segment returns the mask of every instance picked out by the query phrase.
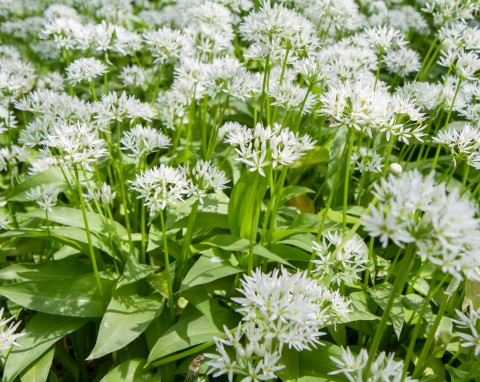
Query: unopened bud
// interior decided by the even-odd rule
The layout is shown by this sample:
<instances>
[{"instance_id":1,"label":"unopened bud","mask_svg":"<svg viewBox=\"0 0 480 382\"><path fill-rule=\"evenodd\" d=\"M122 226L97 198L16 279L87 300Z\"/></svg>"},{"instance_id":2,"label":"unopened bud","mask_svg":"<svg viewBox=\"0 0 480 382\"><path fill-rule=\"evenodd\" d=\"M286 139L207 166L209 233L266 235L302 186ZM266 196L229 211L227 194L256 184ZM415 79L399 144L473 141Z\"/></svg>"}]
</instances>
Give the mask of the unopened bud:
<instances>
[{"instance_id":1,"label":"unopened bud","mask_svg":"<svg viewBox=\"0 0 480 382\"><path fill-rule=\"evenodd\" d=\"M389 167L389 172L395 175L400 175L402 173L403 169L401 165L397 163L391 163Z\"/></svg>"}]
</instances>

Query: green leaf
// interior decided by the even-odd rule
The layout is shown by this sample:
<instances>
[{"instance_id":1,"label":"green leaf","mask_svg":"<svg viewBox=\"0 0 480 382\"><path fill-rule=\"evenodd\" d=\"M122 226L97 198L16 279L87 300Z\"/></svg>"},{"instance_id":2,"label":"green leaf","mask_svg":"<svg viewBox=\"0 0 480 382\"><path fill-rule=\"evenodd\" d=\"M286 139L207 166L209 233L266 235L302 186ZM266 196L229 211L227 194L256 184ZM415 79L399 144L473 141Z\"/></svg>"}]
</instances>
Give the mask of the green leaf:
<instances>
[{"instance_id":1,"label":"green leaf","mask_svg":"<svg viewBox=\"0 0 480 382\"><path fill-rule=\"evenodd\" d=\"M120 381L127 382L143 382L148 379L149 373L145 372L144 367L147 362L143 359L129 359L118 366L112 370L99 381L102 382L116 382Z\"/></svg>"},{"instance_id":2,"label":"green leaf","mask_svg":"<svg viewBox=\"0 0 480 382\"><path fill-rule=\"evenodd\" d=\"M8 200L27 201L26 194L33 187L50 184L59 187L59 188L65 185L65 180L60 169L56 167L50 167L50 168L42 172L26 178L26 180L15 187L8 193L7 198Z\"/></svg>"},{"instance_id":3,"label":"green leaf","mask_svg":"<svg viewBox=\"0 0 480 382\"><path fill-rule=\"evenodd\" d=\"M338 359L343 359L341 349L339 346L323 341L324 346L318 346L317 348L310 351L304 351L299 353L299 365L300 377L304 377L309 376L319 378L323 378L329 381L346 381L346 378L341 375L329 375L329 373L338 370L338 366L329 357L334 357Z\"/></svg>"},{"instance_id":4,"label":"green leaf","mask_svg":"<svg viewBox=\"0 0 480 382\"><path fill-rule=\"evenodd\" d=\"M405 313L404 312L400 298L395 297L389 316L392 322L395 334L399 338L403 326ZM377 304L383 309L385 309L387 302L392 291L392 286L388 283L383 283L373 288L369 288L369 293Z\"/></svg>"},{"instance_id":5,"label":"green leaf","mask_svg":"<svg viewBox=\"0 0 480 382\"><path fill-rule=\"evenodd\" d=\"M90 266L85 262L72 258L53 261L45 261L41 263L36 263L16 264L0 270L0 280L32 281L35 280L45 280L49 279L53 280L77 276L91 272Z\"/></svg>"},{"instance_id":6,"label":"green leaf","mask_svg":"<svg viewBox=\"0 0 480 382\"><path fill-rule=\"evenodd\" d=\"M253 252L254 254L265 258L274 262L277 262L285 265L292 266L289 262L285 260L281 257L259 244L255 244L253 248Z\"/></svg>"},{"instance_id":7,"label":"green leaf","mask_svg":"<svg viewBox=\"0 0 480 382\"><path fill-rule=\"evenodd\" d=\"M146 277L151 274L155 273L158 267L139 263L139 262L135 255L131 254L128 258L122 275L118 281L116 287L117 289L123 286L130 284Z\"/></svg>"},{"instance_id":8,"label":"green leaf","mask_svg":"<svg viewBox=\"0 0 480 382\"><path fill-rule=\"evenodd\" d=\"M101 298L94 274L89 274L80 276L54 280L41 280L22 282L5 285L0 288L0 295L1 295L22 306L29 309L57 315L77 317L102 317L105 310L104 303ZM108 293L112 285L112 281L101 279L104 292Z\"/></svg>"},{"instance_id":9,"label":"green leaf","mask_svg":"<svg viewBox=\"0 0 480 382\"><path fill-rule=\"evenodd\" d=\"M252 227L252 222L255 216L260 213L260 208L268 186L268 180L256 172L245 171L233 188L228 206L228 216L230 228L232 235L247 239L250 237L252 230L256 230L258 227Z\"/></svg>"},{"instance_id":10,"label":"green leaf","mask_svg":"<svg viewBox=\"0 0 480 382\"><path fill-rule=\"evenodd\" d=\"M207 318L214 322L213 313L215 309L220 309L220 306L215 299L210 296L207 291L203 286L199 286L190 289L186 292L182 293L182 297L183 297Z\"/></svg>"},{"instance_id":11,"label":"green leaf","mask_svg":"<svg viewBox=\"0 0 480 382\"><path fill-rule=\"evenodd\" d=\"M249 246L249 240L235 236L229 235L218 235L205 240L201 244L215 247L219 247L227 251L239 251L246 250Z\"/></svg>"},{"instance_id":12,"label":"green leaf","mask_svg":"<svg viewBox=\"0 0 480 382\"><path fill-rule=\"evenodd\" d=\"M343 213L338 211L335 211L331 209L329 209L327 215L327 216L330 220L335 222L338 223L342 223L343 221ZM349 224L355 224L359 221L358 217L353 216L347 214L346 218L346 222ZM325 211L326 210L322 210L318 212L319 217L324 215Z\"/></svg>"},{"instance_id":13,"label":"green leaf","mask_svg":"<svg viewBox=\"0 0 480 382\"><path fill-rule=\"evenodd\" d=\"M309 193L314 193L314 191L306 187L300 186L287 186L282 190L281 199L281 203L285 203L296 196Z\"/></svg>"},{"instance_id":14,"label":"green leaf","mask_svg":"<svg viewBox=\"0 0 480 382\"><path fill-rule=\"evenodd\" d=\"M281 359L280 360L280 364L286 366L275 374L284 382L291 381L297 381L299 377L299 352L293 349L289 349L288 347L284 347L282 351Z\"/></svg>"},{"instance_id":15,"label":"green leaf","mask_svg":"<svg viewBox=\"0 0 480 382\"><path fill-rule=\"evenodd\" d=\"M194 286L206 284L218 279L245 271L242 268L232 265L230 261L213 255L213 254L207 252L200 257L187 274L184 279L181 286L180 291L184 291Z\"/></svg>"},{"instance_id":16,"label":"green leaf","mask_svg":"<svg viewBox=\"0 0 480 382\"><path fill-rule=\"evenodd\" d=\"M148 326L161 312L163 307L164 299L156 294L148 296L140 296L134 285L128 285L115 291L106 312L101 321L99 332L95 346L88 358L88 360L96 359L123 348L134 340L143 333Z\"/></svg>"},{"instance_id":17,"label":"green leaf","mask_svg":"<svg viewBox=\"0 0 480 382\"><path fill-rule=\"evenodd\" d=\"M287 245L293 246L302 250L310 254L312 251L312 243L316 238L315 236L309 233L298 233L293 235L292 235L286 239L285 239L277 243L280 244L289 244Z\"/></svg>"},{"instance_id":18,"label":"green leaf","mask_svg":"<svg viewBox=\"0 0 480 382\"><path fill-rule=\"evenodd\" d=\"M212 312L213 322L206 316L199 314L190 315L181 320L170 328L160 337L151 350L148 360L148 364L153 363L155 366L155 361L181 350L207 342L213 342L213 337L218 336L223 336L223 324L230 328L236 325L238 321L234 313L222 308L216 309Z\"/></svg>"},{"instance_id":19,"label":"green leaf","mask_svg":"<svg viewBox=\"0 0 480 382\"><path fill-rule=\"evenodd\" d=\"M381 318L371 313L375 308L375 302L370 296L363 292L353 292L348 296L351 302L349 307L353 312L348 314L347 320L342 320L342 322L347 322L365 320L373 320Z\"/></svg>"},{"instance_id":20,"label":"green leaf","mask_svg":"<svg viewBox=\"0 0 480 382\"><path fill-rule=\"evenodd\" d=\"M28 369L21 373L20 378L22 382L43 382L47 381L50 370L52 364L55 351L54 345L48 351L31 366Z\"/></svg>"},{"instance_id":21,"label":"green leaf","mask_svg":"<svg viewBox=\"0 0 480 382\"><path fill-rule=\"evenodd\" d=\"M72 247L84 253L88 253L88 242L85 230L74 227L50 227L50 233L45 229L24 229L10 230L0 234L0 237L38 237L55 241ZM112 250L93 232L92 233L91 238L93 247L101 250L112 256Z\"/></svg>"},{"instance_id":22,"label":"green leaf","mask_svg":"<svg viewBox=\"0 0 480 382\"><path fill-rule=\"evenodd\" d=\"M463 364L457 368L455 368L449 365L445 365L446 370L448 371L451 377L452 382L469 382L474 380L480 378L480 363L477 361L472 361L468 362L461 363Z\"/></svg>"},{"instance_id":23,"label":"green leaf","mask_svg":"<svg viewBox=\"0 0 480 382\"><path fill-rule=\"evenodd\" d=\"M85 228L82 212L78 209L60 206L54 206L48 215L50 221L72 227ZM107 224L110 224L104 216L91 212L86 212L90 231L99 234L108 235L108 229ZM39 208L28 212L23 215L35 218L45 219L45 211ZM120 223L115 222L115 227L120 237L127 236L127 231Z\"/></svg>"},{"instance_id":24,"label":"green leaf","mask_svg":"<svg viewBox=\"0 0 480 382\"><path fill-rule=\"evenodd\" d=\"M453 336L453 326L452 319L448 317L444 316L440 319L440 324L435 333L435 339L433 345L433 352L436 358L440 358L442 357L447 347L450 343Z\"/></svg>"},{"instance_id":25,"label":"green leaf","mask_svg":"<svg viewBox=\"0 0 480 382\"><path fill-rule=\"evenodd\" d=\"M304 251L294 247L281 244L272 244L270 250L274 253L278 255L287 262L291 260L296 261L310 262L310 253L307 253Z\"/></svg>"},{"instance_id":26,"label":"green leaf","mask_svg":"<svg viewBox=\"0 0 480 382\"><path fill-rule=\"evenodd\" d=\"M18 339L19 347L13 347L7 359L3 382L8 382L12 381L30 365L45 354L59 339L78 329L84 325L88 320L84 318L58 316L42 313L36 313L33 317L27 324L24 330L26 335Z\"/></svg>"}]
</instances>

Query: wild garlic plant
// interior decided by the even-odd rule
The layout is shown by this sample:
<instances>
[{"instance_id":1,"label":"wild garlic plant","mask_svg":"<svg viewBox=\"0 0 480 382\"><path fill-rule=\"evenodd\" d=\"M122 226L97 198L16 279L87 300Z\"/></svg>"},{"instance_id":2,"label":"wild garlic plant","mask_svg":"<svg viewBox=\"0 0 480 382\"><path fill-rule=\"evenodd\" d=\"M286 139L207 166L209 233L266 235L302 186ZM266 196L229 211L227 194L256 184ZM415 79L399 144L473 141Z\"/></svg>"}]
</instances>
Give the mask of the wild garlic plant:
<instances>
[{"instance_id":1,"label":"wild garlic plant","mask_svg":"<svg viewBox=\"0 0 480 382\"><path fill-rule=\"evenodd\" d=\"M480 52L479 3L472 0L254 0L174 0L169 2L78 0L0 1L0 312L4 343L1 360L3 380L134 380L151 378L166 381L189 379L242 381L316 379L361 381L473 380L480 379L478 333L480 254L478 207L480 188Z\"/></svg>"}]
</instances>

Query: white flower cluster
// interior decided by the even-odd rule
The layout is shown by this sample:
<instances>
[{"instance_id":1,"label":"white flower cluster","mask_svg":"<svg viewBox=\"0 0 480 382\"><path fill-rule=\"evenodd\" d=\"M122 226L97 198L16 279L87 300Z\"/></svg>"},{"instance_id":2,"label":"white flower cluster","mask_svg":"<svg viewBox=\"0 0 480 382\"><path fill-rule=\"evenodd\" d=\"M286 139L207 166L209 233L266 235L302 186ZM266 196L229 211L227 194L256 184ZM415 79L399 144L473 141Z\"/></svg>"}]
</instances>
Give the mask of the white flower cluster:
<instances>
[{"instance_id":1,"label":"white flower cluster","mask_svg":"<svg viewBox=\"0 0 480 382\"><path fill-rule=\"evenodd\" d=\"M183 169L189 180L190 178L188 195L193 196L194 200L198 200L203 205L203 199L207 194L208 191L212 190L216 193L220 193L224 189L229 181L224 172L220 170L209 161L198 160L194 167L187 166Z\"/></svg>"},{"instance_id":2,"label":"white flower cluster","mask_svg":"<svg viewBox=\"0 0 480 382\"><path fill-rule=\"evenodd\" d=\"M32 64L21 59L21 55L16 48L10 47L7 49L0 49L0 95L3 100L15 99L31 90L34 86L36 77L34 67Z\"/></svg>"},{"instance_id":3,"label":"white flower cluster","mask_svg":"<svg viewBox=\"0 0 480 382\"><path fill-rule=\"evenodd\" d=\"M177 201L182 201L184 196L188 193L189 183L183 170L161 164L160 166L154 167L137 175L134 181L130 181L131 184L130 189L139 192L138 198L143 198L145 206L149 207L151 212L155 213L165 209L168 204L173 204Z\"/></svg>"},{"instance_id":4,"label":"white flower cluster","mask_svg":"<svg viewBox=\"0 0 480 382\"><path fill-rule=\"evenodd\" d=\"M87 188L87 193L83 195L86 201L95 200L100 201L103 205L107 205L113 202L116 196L116 192L112 192L110 185L104 183L97 189Z\"/></svg>"},{"instance_id":5,"label":"white flower cluster","mask_svg":"<svg viewBox=\"0 0 480 382\"><path fill-rule=\"evenodd\" d=\"M141 159L146 157L149 154L165 148L171 145L171 139L161 132L151 127L145 127L140 124L138 124L124 133L121 139L121 149L129 152L126 154L130 157L134 158L135 163L138 164Z\"/></svg>"},{"instance_id":6,"label":"white flower cluster","mask_svg":"<svg viewBox=\"0 0 480 382\"><path fill-rule=\"evenodd\" d=\"M107 72L108 67L99 60L95 58L86 58L82 57L72 62L66 69L67 74L67 78L71 84L78 84L82 82L90 82L96 77L100 76Z\"/></svg>"},{"instance_id":7,"label":"white flower cluster","mask_svg":"<svg viewBox=\"0 0 480 382\"><path fill-rule=\"evenodd\" d=\"M16 341L21 337L27 333L16 333L16 331L21 322L19 321L15 323L12 317L3 320L4 308L0 308L0 350L9 350L12 345L20 346ZM9 322L10 324L7 329L6 326Z\"/></svg>"},{"instance_id":8,"label":"white flower cluster","mask_svg":"<svg viewBox=\"0 0 480 382\"><path fill-rule=\"evenodd\" d=\"M322 243L313 242L313 249L316 253L317 259L312 261L315 265L314 274L323 279L328 276L332 279L330 282L339 285L342 283L352 284L356 280L361 280L359 274L365 270L368 262L368 250L364 242L359 237L354 237L346 242L341 249L337 251L345 236L338 232L328 232L323 238Z\"/></svg>"},{"instance_id":9,"label":"white flower cluster","mask_svg":"<svg viewBox=\"0 0 480 382\"><path fill-rule=\"evenodd\" d=\"M457 320L451 320L456 324L459 329L463 329L469 331L466 333L463 331L455 331L456 336L461 339L461 346L466 348L473 347L474 351L475 357L478 358L480 354L480 336L477 323L480 322L480 309L475 310L471 309L467 315L458 310L456 310L457 315L459 319Z\"/></svg>"},{"instance_id":10,"label":"white flower cluster","mask_svg":"<svg viewBox=\"0 0 480 382\"><path fill-rule=\"evenodd\" d=\"M406 143L413 137L419 140L425 134L421 131L425 128L420 124L425 118L409 99L396 95L392 96L385 88L375 88L371 81L357 81L354 83L346 82L330 88L321 98L322 106L320 113L332 118L336 121L335 125L345 126L352 129L363 132L372 138L374 129L386 132L388 140L391 134Z\"/></svg>"},{"instance_id":11,"label":"white flower cluster","mask_svg":"<svg viewBox=\"0 0 480 382\"><path fill-rule=\"evenodd\" d=\"M244 277L240 291L245 297L232 299L241 306L236 310L244 315L243 324L238 326L233 337L226 328L227 340L216 338L217 351L221 354L208 354L209 372L216 376L228 374L229 381L233 381L233 374L247 375L246 381L274 379L274 372L284 367L278 363L283 345L300 351L310 349L320 343L319 338L323 333L318 330L327 325L334 324L350 312L347 301L337 292L329 291L307 276L307 272L297 272L291 275L284 268L280 270L276 269L264 275L258 268L252 275ZM232 348L235 354L231 357L225 347ZM245 334L246 345L242 345L242 335Z\"/></svg>"},{"instance_id":12,"label":"white flower cluster","mask_svg":"<svg viewBox=\"0 0 480 382\"><path fill-rule=\"evenodd\" d=\"M27 199L35 201L39 206L46 210L50 212L52 208L56 205L57 201L58 195L60 191L55 185L52 185L48 185L38 186L30 189L26 195Z\"/></svg>"},{"instance_id":13,"label":"white flower cluster","mask_svg":"<svg viewBox=\"0 0 480 382\"><path fill-rule=\"evenodd\" d=\"M268 1L264 1L261 7L258 11L249 13L243 20L239 27L241 35L247 40L252 42L247 51L245 56L252 59L257 60L269 57L270 62L280 62L284 59L286 55L290 54L294 57L300 57L314 51L320 42L317 36L316 28L310 21L300 14L281 5L274 3L273 5Z\"/></svg>"},{"instance_id":14,"label":"white flower cluster","mask_svg":"<svg viewBox=\"0 0 480 382\"><path fill-rule=\"evenodd\" d=\"M79 165L89 171L93 171L92 166L100 158L107 155L106 142L98 136L98 130L90 124L86 123L76 123L74 124L60 124L52 127L52 131L45 138L43 142L44 147L41 151L44 157L54 160L57 165L68 168Z\"/></svg>"},{"instance_id":15,"label":"white flower cluster","mask_svg":"<svg viewBox=\"0 0 480 382\"><path fill-rule=\"evenodd\" d=\"M456 164L463 159L471 166L477 169L480 169L480 127L474 127L470 124L466 123L462 128L458 129L452 127L444 131L440 131L433 140L442 145L446 146L449 150Z\"/></svg>"},{"instance_id":16,"label":"white flower cluster","mask_svg":"<svg viewBox=\"0 0 480 382\"><path fill-rule=\"evenodd\" d=\"M342 348L342 357L339 359L335 357L330 357L333 362L340 368L330 373L330 375L343 374L351 382L356 382L360 381L367 382L382 382L386 381L393 382L412 382L417 381L407 376L402 380L403 369L404 365L403 361L395 361L393 352L388 355L382 351L373 362L367 372L365 369L368 359L368 353L366 349L361 349L358 355L354 355L348 347Z\"/></svg>"},{"instance_id":17,"label":"white flower cluster","mask_svg":"<svg viewBox=\"0 0 480 382\"><path fill-rule=\"evenodd\" d=\"M372 149L362 146L356 151L352 153L351 159L351 163L354 167L354 169L363 173L381 173L384 166L383 162L384 158L379 155Z\"/></svg>"},{"instance_id":18,"label":"white flower cluster","mask_svg":"<svg viewBox=\"0 0 480 382\"><path fill-rule=\"evenodd\" d=\"M234 146L236 151L240 157L238 160L246 164L250 167L250 171L257 171L263 176L265 176L264 167L270 166L274 168L279 165L287 165L294 162L303 156L305 152L314 148L314 143L308 135L300 137L299 135L292 132L287 128L283 128L280 124L276 123L272 126L263 127L259 122L254 129L233 122L229 122L222 127L228 132L224 141Z\"/></svg>"},{"instance_id":19,"label":"white flower cluster","mask_svg":"<svg viewBox=\"0 0 480 382\"><path fill-rule=\"evenodd\" d=\"M234 335L225 327L226 338L214 338L216 349L219 354L212 354L208 353L204 356L209 359L207 363L209 367L209 372L215 378L222 375L227 374L229 382L233 382L236 375L246 376L240 381L249 382L276 379L275 372L284 368L284 366L279 364L281 356L280 352L272 344L272 339L261 341L247 328L243 328L240 324L237 328ZM246 346L241 343L244 337L247 342ZM233 356L228 353L232 349L234 353Z\"/></svg>"},{"instance_id":20,"label":"white flower cluster","mask_svg":"<svg viewBox=\"0 0 480 382\"><path fill-rule=\"evenodd\" d=\"M349 312L348 303L338 292L333 292L320 285L317 281L308 277L306 272L297 272L291 275L283 268L280 270L276 269L269 273L264 274L259 270L254 271L252 276L245 276L241 282L243 287L239 290L245 297L232 299L241 306L236 310L244 315L245 326L250 328L259 338L274 339L282 346L286 345L299 351L314 347L321 342L317 338L323 334L318 329L336 323Z\"/></svg>"},{"instance_id":21,"label":"white flower cluster","mask_svg":"<svg viewBox=\"0 0 480 382\"><path fill-rule=\"evenodd\" d=\"M99 102L95 102L92 107L96 114L95 118L100 126L108 126L115 122L121 122L125 120L130 120L132 123L139 119L150 121L156 116L156 112L149 104L142 102L133 96L127 95L127 92L122 92L120 96L115 92L110 92L107 94L103 95L101 100Z\"/></svg>"},{"instance_id":22,"label":"white flower cluster","mask_svg":"<svg viewBox=\"0 0 480 382\"><path fill-rule=\"evenodd\" d=\"M455 277L461 279L463 274L468 278L478 280L480 277L476 269L480 264L480 220L475 217L475 210L468 200L460 197L457 189L447 194L445 183L435 185L433 172L425 178L417 170L403 173L398 177L390 175L388 179L382 179L380 184L375 185L375 195L379 202L377 206L370 205L370 212L362 218L365 229L371 236L378 237L385 248L389 240L402 247L404 243L415 243L419 250L419 254Z\"/></svg>"}]
</instances>

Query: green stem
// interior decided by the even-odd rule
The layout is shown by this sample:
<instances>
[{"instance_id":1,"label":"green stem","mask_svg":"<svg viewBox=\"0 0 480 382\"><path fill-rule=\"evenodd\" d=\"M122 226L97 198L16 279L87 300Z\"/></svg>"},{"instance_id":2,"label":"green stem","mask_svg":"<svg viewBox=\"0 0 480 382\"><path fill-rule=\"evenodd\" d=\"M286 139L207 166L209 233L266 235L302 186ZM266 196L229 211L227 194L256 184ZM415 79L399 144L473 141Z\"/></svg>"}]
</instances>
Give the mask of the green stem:
<instances>
[{"instance_id":1,"label":"green stem","mask_svg":"<svg viewBox=\"0 0 480 382\"><path fill-rule=\"evenodd\" d=\"M328 215L335 192L339 182L341 173L340 169L337 169L332 187L329 193L329 196L327 200L321 222L317 234L316 241L319 241L322 235L325 223L326 223L326 219ZM316 255L315 251L312 251L308 267L308 273L310 274L313 268L313 261ZM342 156L339 158L341 163L341 159L345 156L345 152L348 147L345 145Z\"/></svg>"},{"instance_id":2,"label":"green stem","mask_svg":"<svg viewBox=\"0 0 480 382\"><path fill-rule=\"evenodd\" d=\"M392 135L390 138L389 144L385 158L385 163L384 168L382 173L382 177L385 178L387 175L389 168L389 162L395 139L394 135L393 137Z\"/></svg>"},{"instance_id":3,"label":"green stem","mask_svg":"<svg viewBox=\"0 0 480 382\"><path fill-rule=\"evenodd\" d=\"M142 265L146 263L146 247L148 239L146 233L146 208L142 202L140 209L141 209L141 228L140 226L141 232L141 248L139 261Z\"/></svg>"},{"instance_id":4,"label":"green stem","mask_svg":"<svg viewBox=\"0 0 480 382\"><path fill-rule=\"evenodd\" d=\"M378 63L377 68L375 81L374 86L374 90L376 90L376 88L379 78L381 66L382 60L383 52L381 49L379 52Z\"/></svg>"},{"instance_id":5,"label":"green stem","mask_svg":"<svg viewBox=\"0 0 480 382\"><path fill-rule=\"evenodd\" d=\"M255 194L254 199L252 215L252 223L250 229L251 229L249 241L248 264L248 273L250 276L253 266L253 248L256 241L258 222L260 213L259 209L258 196ZM257 189L259 181L259 175L257 172L253 185L253 189Z\"/></svg>"},{"instance_id":6,"label":"green stem","mask_svg":"<svg viewBox=\"0 0 480 382\"><path fill-rule=\"evenodd\" d=\"M355 132L353 130L349 132L350 137L348 149L348 153L346 158L346 162L345 179L344 184L343 207L343 221L342 228L344 234L346 231L347 208L348 198L348 190L349 186L350 174L351 159L353 148L355 136Z\"/></svg>"},{"instance_id":7,"label":"green stem","mask_svg":"<svg viewBox=\"0 0 480 382\"><path fill-rule=\"evenodd\" d=\"M274 191L273 202L273 207L270 216L270 223L267 236L267 245L270 247L272 240L273 233L276 228L276 223L277 213L279 206L287 172L288 168L287 166L283 166L280 176L278 180L275 185Z\"/></svg>"},{"instance_id":8,"label":"green stem","mask_svg":"<svg viewBox=\"0 0 480 382\"><path fill-rule=\"evenodd\" d=\"M170 275L170 264L169 260L168 247L166 231L164 214L165 210L160 210L160 217L162 233L162 239L164 250L165 272L165 276L167 280L168 305L170 312L170 317L173 323L175 317L173 301L172 281Z\"/></svg>"},{"instance_id":9,"label":"green stem","mask_svg":"<svg viewBox=\"0 0 480 382\"><path fill-rule=\"evenodd\" d=\"M437 33L434 40L433 41L430 46L428 51L423 60L421 67L417 73L414 80L417 81L421 76L423 71L424 73L425 69L425 68L430 58L430 56L438 40L439 35Z\"/></svg>"},{"instance_id":10,"label":"green stem","mask_svg":"<svg viewBox=\"0 0 480 382\"><path fill-rule=\"evenodd\" d=\"M175 290L178 290L180 286L184 276L184 270L185 264L188 259L189 253L189 249L191 242L192 237L197 214L200 201L196 200L193 205L189 217L187 226L184 240L181 251L181 254L176 266L176 271Z\"/></svg>"},{"instance_id":11,"label":"green stem","mask_svg":"<svg viewBox=\"0 0 480 382\"><path fill-rule=\"evenodd\" d=\"M96 93L94 82L93 78L90 82L90 88L92 96L94 101L98 101L98 99Z\"/></svg>"},{"instance_id":12,"label":"green stem","mask_svg":"<svg viewBox=\"0 0 480 382\"><path fill-rule=\"evenodd\" d=\"M398 293L402 290L408 276L407 272L414 253L414 245L410 244L407 249L406 253L401 265L397 276L392 287L389 298L385 307L380 323L376 329L374 337L370 346L368 360L364 370L365 374L364 377L366 377L370 371L371 366L375 358L379 346L386 329L390 314L395 299Z\"/></svg>"},{"instance_id":13,"label":"green stem","mask_svg":"<svg viewBox=\"0 0 480 382\"><path fill-rule=\"evenodd\" d=\"M448 126L453 110L454 104L456 100L458 93L462 83L462 79L459 79L455 92L455 93L453 98L445 121L444 128L445 130ZM436 154L434 160L432 164L432 171L435 170L435 169L438 159L440 152L441 147L440 144L437 148Z\"/></svg>"},{"instance_id":14,"label":"green stem","mask_svg":"<svg viewBox=\"0 0 480 382\"><path fill-rule=\"evenodd\" d=\"M449 276L449 274L446 274L435 288L429 292L424 301L421 310L419 314L419 319L415 326L414 330L412 334L404 363L403 375L402 376L402 381L404 380L407 374L410 361L413 355L414 349L422 324L422 319L432 298L437 294L441 287Z\"/></svg>"},{"instance_id":15,"label":"green stem","mask_svg":"<svg viewBox=\"0 0 480 382\"><path fill-rule=\"evenodd\" d=\"M429 354L430 348L435 338L435 333L439 326L449 298L445 296L439 308L437 315L433 324L429 331L428 330L427 338L412 375L412 379L416 377L421 373L422 373L426 366L425 361Z\"/></svg>"},{"instance_id":16,"label":"green stem","mask_svg":"<svg viewBox=\"0 0 480 382\"><path fill-rule=\"evenodd\" d=\"M96 260L93 246L90 232L89 227L84 200L79 178L78 170L76 165L74 165L75 181L78 193L79 199L80 204L82 212L87 239L91 261L94 272L97 285L103 302L104 294L100 278Z\"/></svg>"},{"instance_id":17,"label":"green stem","mask_svg":"<svg viewBox=\"0 0 480 382\"><path fill-rule=\"evenodd\" d=\"M164 68L165 62L162 62L158 75L158 78L154 85L152 96L150 104L153 105L156 101L158 94L158 93L162 79L163 72Z\"/></svg>"},{"instance_id":18,"label":"green stem","mask_svg":"<svg viewBox=\"0 0 480 382\"><path fill-rule=\"evenodd\" d=\"M464 163L464 165L462 181L461 196L467 190L466 183L467 185L468 173L469 175L470 165L469 167L468 163Z\"/></svg>"}]
</instances>

